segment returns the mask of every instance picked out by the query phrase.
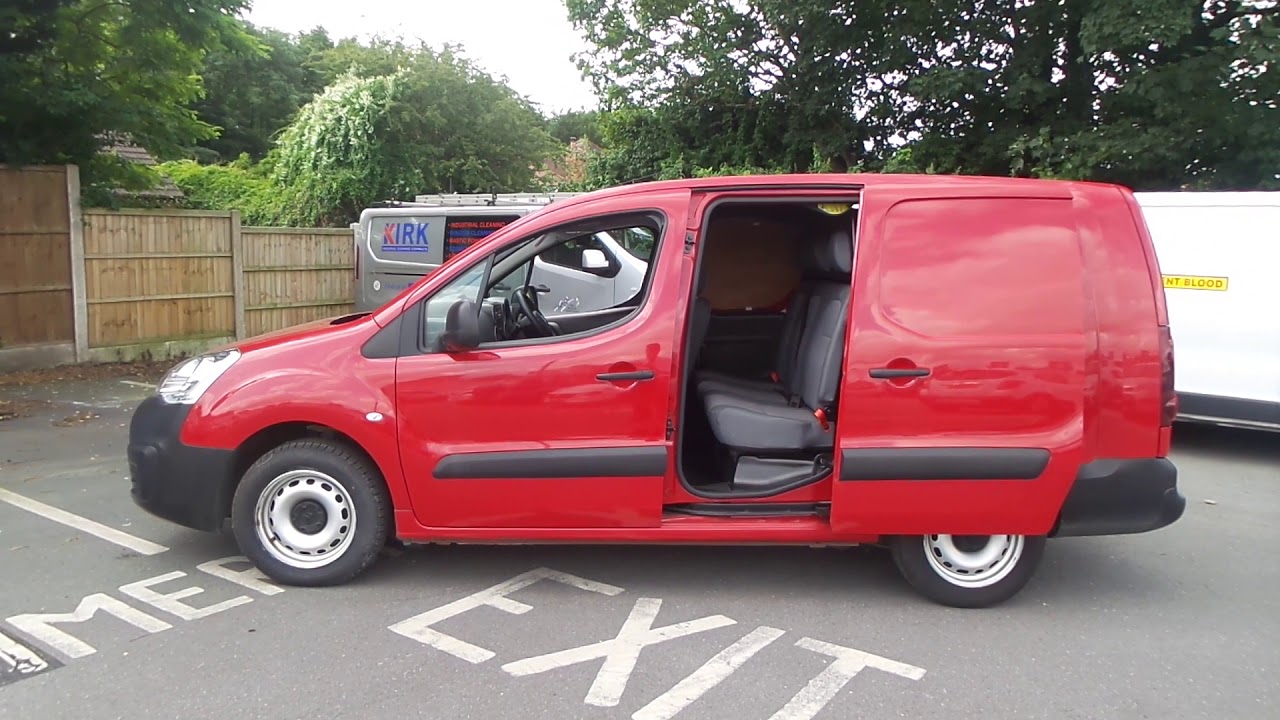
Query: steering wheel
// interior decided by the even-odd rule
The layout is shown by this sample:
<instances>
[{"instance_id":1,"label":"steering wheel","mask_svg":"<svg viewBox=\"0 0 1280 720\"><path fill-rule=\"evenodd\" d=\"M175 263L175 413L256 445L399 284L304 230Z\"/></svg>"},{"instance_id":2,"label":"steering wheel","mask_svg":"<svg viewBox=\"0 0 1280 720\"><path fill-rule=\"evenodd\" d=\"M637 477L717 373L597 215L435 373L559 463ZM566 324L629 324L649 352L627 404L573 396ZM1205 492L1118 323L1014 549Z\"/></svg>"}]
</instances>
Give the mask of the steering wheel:
<instances>
[{"instance_id":1,"label":"steering wheel","mask_svg":"<svg viewBox=\"0 0 1280 720\"><path fill-rule=\"evenodd\" d=\"M538 307L537 290L529 285L524 285L515 289L510 296L519 313L527 317L540 335L544 336L559 335L558 331L545 317L540 311Z\"/></svg>"}]
</instances>

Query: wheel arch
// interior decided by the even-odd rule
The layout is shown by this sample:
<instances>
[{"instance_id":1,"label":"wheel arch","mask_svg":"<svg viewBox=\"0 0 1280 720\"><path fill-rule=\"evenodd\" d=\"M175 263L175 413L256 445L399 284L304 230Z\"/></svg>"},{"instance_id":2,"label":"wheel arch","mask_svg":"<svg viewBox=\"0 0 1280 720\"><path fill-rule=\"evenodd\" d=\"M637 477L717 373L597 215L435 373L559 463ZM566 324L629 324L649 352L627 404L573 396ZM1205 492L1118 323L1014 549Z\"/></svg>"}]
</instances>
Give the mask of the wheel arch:
<instances>
[{"instance_id":1,"label":"wheel arch","mask_svg":"<svg viewBox=\"0 0 1280 720\"><path fill-rule=\"evenodd\" d=\"M228 500L224 517L229 515L231 498L248 470L257 461L273 449L291 441L309 439L326 440L345 447L369 462L392 499L393 506L399 502L398 492L393 479L398 477L393 468L389 469L379 460L377 456L354 437L340 429L326 424L310 421L283 421L261 428L244 439L235 449L231 475L228 480L225 496Z\"/></svg>"}]
</instances>

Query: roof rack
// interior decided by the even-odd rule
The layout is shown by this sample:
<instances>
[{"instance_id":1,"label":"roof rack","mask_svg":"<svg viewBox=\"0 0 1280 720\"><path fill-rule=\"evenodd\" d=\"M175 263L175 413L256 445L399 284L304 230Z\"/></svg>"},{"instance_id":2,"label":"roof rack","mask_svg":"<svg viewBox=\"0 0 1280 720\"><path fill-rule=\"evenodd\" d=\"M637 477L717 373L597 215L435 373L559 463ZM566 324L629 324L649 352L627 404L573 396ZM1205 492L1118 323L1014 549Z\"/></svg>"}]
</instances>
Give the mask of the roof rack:
<instances>
[{"instance_id":1,"label":"roof rack","mask_svg":"<svg viewBox=\"0 0 1280 720\"><path fill-rule=\"evenodd\" d=\"M463 193L431 194L417 195L412 203L406 202L401 204L415 206L477 206L546 205L557 201L579 196L585 194L578 192L550 192L546 193Z\"/></svg>"}]
</instances>

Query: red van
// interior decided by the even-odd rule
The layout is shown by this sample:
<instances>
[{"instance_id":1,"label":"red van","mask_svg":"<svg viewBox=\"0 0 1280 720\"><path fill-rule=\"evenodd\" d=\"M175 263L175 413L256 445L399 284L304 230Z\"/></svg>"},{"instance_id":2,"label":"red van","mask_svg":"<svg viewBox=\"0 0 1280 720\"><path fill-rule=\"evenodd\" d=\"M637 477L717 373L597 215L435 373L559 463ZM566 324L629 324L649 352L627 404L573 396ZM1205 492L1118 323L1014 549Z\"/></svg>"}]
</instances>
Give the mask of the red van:
<instances>
[{"instance_id":1,"label":"red van","mask_svg":"<svg viewBox=\"0 0 1280 720\"><path fill-rule=\"evenodd\" d=\"M1140 209L1128 190L1110 185L998 178L885 175L801 175L683 180L613 188L552 204L509 225L456 256L381 308L251 339L178 364L132 418L128 451L134 501L155 515L194 529L218 530L228 518L244 555L283 584L330 585L352 580L388 542L533 542L887 545L908 583L932 601L967 608L1008 600L1027 583L1050 537L1147 532L1175 523L1186 508L1168 454L1175 409L1172 347L1159 268ZM547 306L566 305L526 280L537 255L607 273L584 240L603 232L642 248L649 262L644 280L621 304L554 313Z\"/></svg>"}]
</instances>

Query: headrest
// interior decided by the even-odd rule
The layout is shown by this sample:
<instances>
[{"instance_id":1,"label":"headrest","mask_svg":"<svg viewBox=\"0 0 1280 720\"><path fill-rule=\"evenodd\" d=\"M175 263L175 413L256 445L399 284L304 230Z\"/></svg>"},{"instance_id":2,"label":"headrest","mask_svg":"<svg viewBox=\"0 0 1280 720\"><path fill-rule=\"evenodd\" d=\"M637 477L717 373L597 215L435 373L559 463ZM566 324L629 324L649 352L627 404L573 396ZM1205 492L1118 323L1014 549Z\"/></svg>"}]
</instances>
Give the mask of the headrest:
<instances>
[{"instance_id":1,"label":"headrest","mask_svg":"<svg viewBox=\"0 0 1280 720\"><path fill-rule=\"evenodd\" d=\"M852 238L848 231L840 230L833 233L829 237L812 241L806 254L804 271L808 274L848 276L852 268Z\"/></svg>"},{"instance_id":2,"label":"headrest","mask_svg":"<svg viewBox=\"0 0 1280 720\"><path fill-rule=\"evenodd\" d=\"M849 275L852 270L852 255L853 245L851 233L845 230L835 231L824 245L823 252L823 268L825 272L843 275Z\"/></svg>"}]
</instances>

